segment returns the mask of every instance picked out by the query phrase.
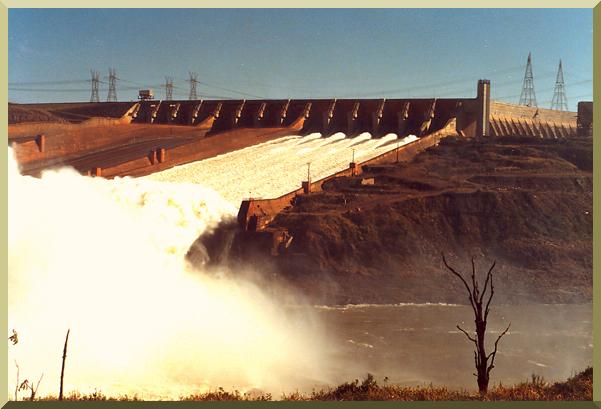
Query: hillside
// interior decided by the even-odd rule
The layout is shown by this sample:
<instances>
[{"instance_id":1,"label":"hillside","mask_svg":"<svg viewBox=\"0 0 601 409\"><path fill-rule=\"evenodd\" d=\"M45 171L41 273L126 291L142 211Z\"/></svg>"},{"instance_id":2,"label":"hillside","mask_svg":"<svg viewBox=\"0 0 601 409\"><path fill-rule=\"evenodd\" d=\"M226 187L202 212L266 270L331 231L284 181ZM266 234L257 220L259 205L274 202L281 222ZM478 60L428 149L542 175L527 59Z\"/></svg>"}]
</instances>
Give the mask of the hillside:
<instances>
[{"instance_id":1,"label":"hillside","mask_svg":"<svg viewBox=\"0 0 601 409\"><path fill-rule=\"evenodd\" d=\"M324 186L324 192L298 197L294 206L278 215L271 227L287 228L294 238L286 254L273 259L276 274L299 287L314 301L326 303L467 302L462 284L445 271L441 261L441 252L445 253L453 266L467 272L471 256L476 257L476 265L483 275L493 260L497 261L495 280L495 301L513 303L561 303L590 302L592 298L592 140L564 139L559 140L516 138L481 140L447 138L438 146L419 155L410 163L370 167L359 177L338 178Z\"/></svg>"}]
</instances>

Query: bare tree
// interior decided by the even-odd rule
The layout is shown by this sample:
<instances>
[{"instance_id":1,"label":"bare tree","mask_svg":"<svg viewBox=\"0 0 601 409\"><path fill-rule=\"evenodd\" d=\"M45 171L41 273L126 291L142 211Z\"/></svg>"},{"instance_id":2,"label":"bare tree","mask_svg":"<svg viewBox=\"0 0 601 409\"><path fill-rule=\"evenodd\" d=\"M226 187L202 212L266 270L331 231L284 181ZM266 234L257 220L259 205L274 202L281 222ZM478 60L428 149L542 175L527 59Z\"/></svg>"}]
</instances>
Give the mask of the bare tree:
<instances>
[{"instance_id":1,"label":"bare tree","mask_svg":"<svg viewBox=\"0 0 601 409\"><path fill-rule=\"evenodd\" d=\"M485 336L491 301L494 295L493 272L496 262L494 260L488 271L482 291L480 290L478 282L476 278L476 272L474 258L471 259L472 268L471 279L471 287L462 275L448 264L442 253L442 259L447 269L461 280L467 290L471 306L474 312L475 320L475 337L462 328L457 324L457 328L466 335L469 340L475 344L474 359L477 381L480 394L487 394L491 370L493 369L499 341L509 330L511 322L507 327L498 337L495 342L493 351L487 354L485 347ZM488 288L489 290L488 300L484 300Z\"/></svg>"}]
</instances>

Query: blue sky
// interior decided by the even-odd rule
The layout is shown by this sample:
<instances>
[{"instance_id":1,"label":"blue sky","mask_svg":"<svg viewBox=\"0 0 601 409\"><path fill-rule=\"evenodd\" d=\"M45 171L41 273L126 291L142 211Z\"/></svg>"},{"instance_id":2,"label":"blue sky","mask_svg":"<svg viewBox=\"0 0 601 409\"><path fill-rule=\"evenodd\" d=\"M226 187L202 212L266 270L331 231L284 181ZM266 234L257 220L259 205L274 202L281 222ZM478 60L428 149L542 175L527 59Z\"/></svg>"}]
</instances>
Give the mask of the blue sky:
<instances>
[{"instance_id":1,"label":"blue sky","mask_svg":"<svg viewBox=\"0 0 601 409\"><path fill-rule=\"evenodd\" d=\"M119 100L135 100L138 88L153 87L158 98L164 97L164 76L174 76L176 98L187 99L189 90L186 80L189 70L198 73L198 93L208 97L249 98L253 96L268 98L339 97L467 97L475 95L476 81L480 78L491 79L493 98L515 103L519 98L528 52L532 52L535 89L539 106L548 107L552 98L558 61L562 58L569 106L574 111L577 100L592 100L592 11L588 9L9 9L9 99L14 102L85 101L90 99L90 69L99 70L105 82L109 67L115 67L118 76L117 93ZM107 84L100 84L100 100L106 100Z\"/></svg>"}]
</instances>

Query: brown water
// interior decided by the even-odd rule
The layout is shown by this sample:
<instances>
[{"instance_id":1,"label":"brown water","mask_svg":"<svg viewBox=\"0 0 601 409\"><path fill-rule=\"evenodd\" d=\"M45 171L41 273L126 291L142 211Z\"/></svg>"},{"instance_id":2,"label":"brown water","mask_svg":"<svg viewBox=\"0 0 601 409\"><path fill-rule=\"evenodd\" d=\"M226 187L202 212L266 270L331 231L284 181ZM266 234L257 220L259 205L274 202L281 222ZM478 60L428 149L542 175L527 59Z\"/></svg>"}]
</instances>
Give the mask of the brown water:
<instances>
[{"instance_id":1,"label":"brown water","mask_svg":"<svg viewBox=\"0 0 601 409\"><path fill-rule=\"evenodd\" d=\"M474 330L473 313L470 306L421 304L378 306L374 305L335 307L315 307L329 335L337 343L338 367L331 369L338 381L344 381L364 378L367 371L373 373L379 381L388 376L389 382L407 385L430 384L472 389L476 387L473 364L473 344L454 326L458 324L469 331ZM493 306L489 318L487 345L491 347L501 331L511 322L511 330L500 340L495 366L491 374L491 384L511 384L529 379L533 373L542 376L548 381L564 380L592 364L592 304L576 305Z\"/></svg>"}]
</instances>

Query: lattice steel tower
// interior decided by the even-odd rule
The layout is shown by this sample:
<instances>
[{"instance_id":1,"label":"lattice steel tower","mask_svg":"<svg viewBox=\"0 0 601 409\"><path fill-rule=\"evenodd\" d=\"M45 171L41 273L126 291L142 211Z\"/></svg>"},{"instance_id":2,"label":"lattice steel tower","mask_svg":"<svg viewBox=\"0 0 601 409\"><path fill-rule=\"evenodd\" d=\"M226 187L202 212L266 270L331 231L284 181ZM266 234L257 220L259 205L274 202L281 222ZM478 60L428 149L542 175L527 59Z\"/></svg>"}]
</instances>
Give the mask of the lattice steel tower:
<instances>
[{"instance_id":1,"label":"lattice steel tower","mask_svg":"<svg viewBox=\"0 0 601 409\"><path fill-rule=\"evenodd\" d=\"M172 100L173 98L173 78L171 77L165 77L165 94L166 92L165 100Z\"/></svg>"},{"instance_id":2,"label":"lattice steel tower","mask_svg":"<svg viewBox=\"0 0 601 409\"><path fill-rule=\"evenodd\" d=\"M116 88L116 83L117 79L116 74L116 70L113 68L109 68L109 87L107 101L110 102L115 102L117 101Z\"/></svg>"},{"instance_id":3,"label":"lattice steel tower","mask_svg":"<svg viewBox=\"0 0 601 409\"><path fill-rule=\"evenodd\" d=\"M531 53L529 53L527 63L523 84L522 91L520 97L519 105L524 105L533 107L537 107L536 97L534 88L531 57Z\"/></svg>"},{"instance_id":4,"label":"lattice steel tower","mask_svg":"<svg viewBox=\"0 0 601 409\"><path fill-rule=\"evenodd\" d=\"M91 76L91 95L90 102L99 102L99 81L100 83L99 76L99 72L94 70L90 70Z\"/></svg>"},{"instance_id":5,"label":"lattice steel tower","mask_svg":"<svg viewBox=\"0 0 601 409\"><path fill-rule=\"evenodd\" d=\"M568 107L567 98L565 92L565 85L563 76L562 63L560 58L559 66L557 74L555 86L554 93L551 104L551 109L555 110L564 111L568 111Z\"/></svg>"},{"instance_id":6,"label":"lattice steel tower","mask_svg":"<svg viewBox=\"0 0 601 409\"><path fill-rule=\"evenodd\" d=\"M189 100L196 100L198 99L197 94L197 84L198 82L197 77L198 77L197 73L191 72L189 72L189 79L186 81L190 82L190 89Z\"/></svg>"}]
</instances>

